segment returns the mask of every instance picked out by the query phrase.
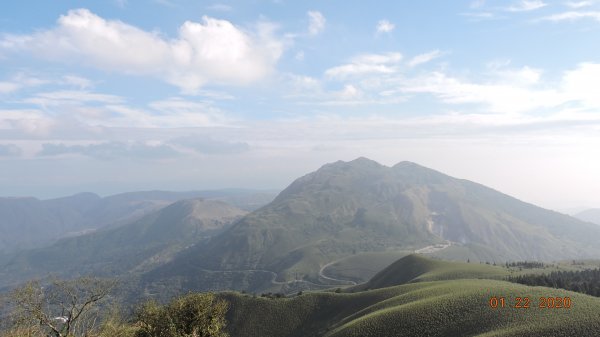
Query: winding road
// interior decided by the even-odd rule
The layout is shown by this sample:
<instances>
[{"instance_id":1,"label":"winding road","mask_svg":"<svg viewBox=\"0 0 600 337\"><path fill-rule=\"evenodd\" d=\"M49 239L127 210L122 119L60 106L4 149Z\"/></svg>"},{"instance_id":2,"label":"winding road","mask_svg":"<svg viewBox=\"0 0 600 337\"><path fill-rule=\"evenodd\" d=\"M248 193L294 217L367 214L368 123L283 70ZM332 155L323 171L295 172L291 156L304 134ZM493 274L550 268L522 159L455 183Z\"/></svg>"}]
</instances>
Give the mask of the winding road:
<instances>
[{"instance_id":1,"label":"winding road","mask_svg":"<svg viewBox=\"0 0 600 337\"><path fill-rule=\"evenodd\" d=\"M337 260L330 262L321 267L319 271L319 276L324 279L327 280L331 281L338 282L336 285L340 285L339 283L342 285L357 285L357 283L353 281L337 279L324 275L324 270L328 267L336 263L341 260Z\"/></svg>"},{"instance_id":2,"label":"winding road","mask_svg":"<svg viewBox=\"0 0 600 337\"><path fill-rule=\"evenodd\" d=\"M427 246L423 248L414 251L414 253L424 254L429 253L433 253L447 248L453 244L449 241L447 240L444 242L446 243Z\"/></svg>"}]
</instances>

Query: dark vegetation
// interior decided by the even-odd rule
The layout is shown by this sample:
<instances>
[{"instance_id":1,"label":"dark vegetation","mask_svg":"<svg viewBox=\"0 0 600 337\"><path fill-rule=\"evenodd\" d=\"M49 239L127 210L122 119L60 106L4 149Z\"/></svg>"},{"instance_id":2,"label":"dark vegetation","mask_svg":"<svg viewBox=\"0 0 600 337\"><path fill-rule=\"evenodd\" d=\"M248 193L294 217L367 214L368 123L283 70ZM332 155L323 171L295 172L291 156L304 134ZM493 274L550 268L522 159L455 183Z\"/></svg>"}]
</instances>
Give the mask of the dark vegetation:
<instances>
[{"instance_id":1,"label":"dark vegetation","mask_svg":"<svg viewBox=\"0 0 600 337\"><path fill-rule=\"evenodd\" d=\"M541 262L531 261L520 261L518 262L506 262L505 265L507 268L511 267L515 267L525 269L543 268L547 265Z\"/></svg>"},{"instance_id":2,"label":"dark vegetation","mask_svg":"<svg viewBox=\"0 0 600 337\"><path fill-rule=\"evenodd\" d=\"M533 286L540 286L565 289L590 295L600 297L600 269L592 269L594 270L570 271L554 271L548 274L534 274L513 276L509 276L508 280L512 282Z\"/></svg>"},{"instance_id":3,"label":"dark vegetation","mask_svg":"<svg viewBox=\"0 0 600 337\"><path fill-rule=\"evenodd\" d=\"M138 327L134 337L228 337L227 333L224 331L226 326L225 315L228 309L228 305L226 301L216 298L213 294L207 293L197 293L188 295L175 299L166 305L162 306L154 302L148 302L142 306L136 315L135 325Z\"/></svg>"}]
</instances>

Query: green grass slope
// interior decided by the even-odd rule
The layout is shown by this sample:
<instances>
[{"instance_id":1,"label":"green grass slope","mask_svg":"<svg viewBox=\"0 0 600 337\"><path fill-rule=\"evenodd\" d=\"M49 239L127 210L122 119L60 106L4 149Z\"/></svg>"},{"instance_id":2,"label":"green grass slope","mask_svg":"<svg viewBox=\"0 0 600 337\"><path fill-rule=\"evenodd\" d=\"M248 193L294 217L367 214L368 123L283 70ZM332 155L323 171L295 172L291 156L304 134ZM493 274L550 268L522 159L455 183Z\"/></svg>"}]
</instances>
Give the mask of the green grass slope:
<instances>
[{"instance_id":1,"label":"green grass slope","mask_svg":"<svg viewBox=\"0 0 600 337\"><path fill-rule=\"evenodd\" d=\"M421 255L411 254L395 262L374 276L371 280L364 284L357 286L357 289L374 289L415 282L461 279L499 279L509 275L509 271L504 267L475 263L469 263L453 262L438 260L427 258Z\"/></svg>"},{"instance_id":2,"label":"green grass slope","mask_svg":"<svg viewBox=\"0 0 600 337\"><path fill-rule=\"evenodd\" d=\"M228 316L231 336L291 337L322 336L332 337L409 336L597 336L600 329L600 299L576 293L548 288L523 286L502 281L488 280L468 280L464 279L415 283L355 293L340 293L322 292L305 294L293 298L279 299L254 298L250 296L231 293L222 294L232 305ZM518 309L511 307L492 309L488 303L492 296L504 296L508 304L514 305L514 298L529 296L532 300L530 309ZM573 304L572 309L540 309L537 305L538 297L570 297Z\"/></svg>"},{"instance_id":3,"label":"green grass slope","mask_svg":"<svg viewBox=\"0 0 600 337\"><path fill-rule=\"evenodd\" d=\"M326 337L463 336L495 337L500 336L598 336L600 332L600 299L578 293L542 287L532 287L491 279L501 277L510 272L505 268L486 265L461 263L434 260L417 255L410 255L397 261L379 273L366 285L349 288L341 292L311 292L288 298L264 298L236 293L223 293L219 295L231 303L231 309L228 314L229 332L232 336L289 337L321 336ZM572 308L539 308L540 297L570 297ZM505 297L505 308L493 308L489 306L490 297ZM527 297L531 300L529 308L515 308L517 297Z\"/></svg>"}]
</instances>

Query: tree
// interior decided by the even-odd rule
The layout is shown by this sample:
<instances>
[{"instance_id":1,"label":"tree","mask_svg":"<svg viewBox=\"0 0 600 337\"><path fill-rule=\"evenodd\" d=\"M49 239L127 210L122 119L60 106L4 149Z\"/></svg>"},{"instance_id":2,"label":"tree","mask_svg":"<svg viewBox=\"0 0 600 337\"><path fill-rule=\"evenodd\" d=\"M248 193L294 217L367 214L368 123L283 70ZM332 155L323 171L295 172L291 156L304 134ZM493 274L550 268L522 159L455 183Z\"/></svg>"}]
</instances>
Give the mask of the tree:
<instances>
[{"instance_id":1,"label":"tree","mask_svg":"<svg viewBox=\"0 0 600 337\"><path fill-rule=\"evenodd\" d=\"M86 336L97 328L99 318L98 305L107 298L116 281L87 277L66 281L56 280L47 286L42 286L39 281L32 281L13 291L10 295L9 303L13 328L25 331L36 331L50 336L61 337L67 337Z\"/></svg>"},{"instance_id":2,"label":"tree","mask_svg":"<svg viewBox=\"0 0 600 337\"><path fill-rule=\"evenodd\" d=\"M176 299L167 305L161 306L153 301L148 302L141 306L137 314L137 318L139 329L136 335L138 337L228 337L224 330L226 325L225 315L228 309L228 304L223 300L217 299L215 295L210 293L194 293Z\"/></svg>"}]
</instances>

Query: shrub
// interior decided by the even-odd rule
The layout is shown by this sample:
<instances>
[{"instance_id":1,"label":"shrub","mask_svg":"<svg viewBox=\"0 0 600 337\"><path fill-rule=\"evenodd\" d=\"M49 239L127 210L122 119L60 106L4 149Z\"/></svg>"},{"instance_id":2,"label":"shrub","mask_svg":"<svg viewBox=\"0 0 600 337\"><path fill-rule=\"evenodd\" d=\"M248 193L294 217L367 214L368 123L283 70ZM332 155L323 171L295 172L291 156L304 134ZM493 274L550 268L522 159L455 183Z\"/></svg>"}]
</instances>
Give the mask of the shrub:
<instances>
[{"instance_id":1,"label":"shrub","mask_svg":"<svg viewBox=\"0 0 600 337\"><path fill-rule=\"evenodd\" d=\"M174 300L167 305L161 306L152 301L145 303L140 309L137 314L137 320L140 327L135 337L226 337L227 335L224 331L226 324L225 315L228 309L228 304L223 300L217 299L214 294L208 293L202 293L200 294L190 294Z\"/></svg>"}]
</instances>

